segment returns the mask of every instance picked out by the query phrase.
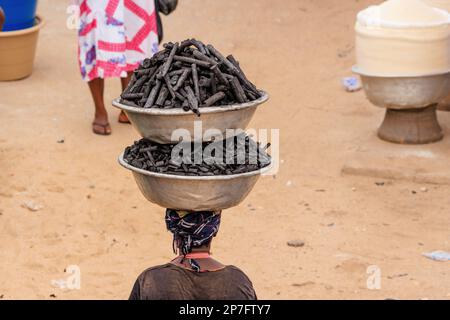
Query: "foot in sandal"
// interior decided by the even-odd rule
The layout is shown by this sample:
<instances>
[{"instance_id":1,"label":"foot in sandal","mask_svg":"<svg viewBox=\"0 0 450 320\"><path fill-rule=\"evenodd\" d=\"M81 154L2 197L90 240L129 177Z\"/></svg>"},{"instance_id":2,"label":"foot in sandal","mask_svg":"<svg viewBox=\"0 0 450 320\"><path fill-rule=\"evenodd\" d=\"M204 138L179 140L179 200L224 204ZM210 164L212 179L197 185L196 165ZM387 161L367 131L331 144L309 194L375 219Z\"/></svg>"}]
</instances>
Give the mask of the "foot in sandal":
<instances>
[{"instance_id":1,"label":"foot in sandal","mask_svg":"<svg viewBox=\"0 0 450 320\"><path fill-rule=\"evenodd\" d=\"M119 115L118 123L119 121L119 123L130 124L130 122L126 114L122 111L121 112Z\"/></svg>"},{"instance_id":2,"label":"foot in sandal","mask_svg":"<svg viewBox=\"0 0 450 320\"><path fill-rule=\"evenodd\" d=\"M112 131L110 125L108 121L108 117L106 116L97 116L97 114L92 124L92 128L94 133L100 135L110 135Z\"/></svg>"},{"instance_id":3,"label":"foot in sandal","mask_svg":"<svg viewBox=\"0 0 450 320\"><path fill-rule=\"evenodd\" d=\"M103 124L95 123L95 121L92 125L94 133L100 135L104 135L106 136L111 134L111 128L109 123Z\"/></svg>"}]
</instances>

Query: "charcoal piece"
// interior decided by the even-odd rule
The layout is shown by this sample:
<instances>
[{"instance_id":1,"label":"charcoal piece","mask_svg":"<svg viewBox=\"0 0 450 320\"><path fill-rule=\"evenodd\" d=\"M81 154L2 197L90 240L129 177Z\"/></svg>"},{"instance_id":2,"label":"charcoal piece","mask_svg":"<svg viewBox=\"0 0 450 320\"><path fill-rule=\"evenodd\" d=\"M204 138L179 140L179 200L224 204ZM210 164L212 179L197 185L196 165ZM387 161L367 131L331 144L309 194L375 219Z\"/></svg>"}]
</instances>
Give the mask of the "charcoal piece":
<instances>
[{"instance_id":1,"label":"charcoal piece","mask_svg":"<svg viewBox=\"0 0 450 320\"><path fill-rule=\"evenodd\" d=\"M200 102L207 100L207 91L205 87L200 87Z\"/></svg>"},{"instance_id":2,"label":"charcoal piece","mask_svg":"<svg viewBox=\"0 0 450 320\"><path fill-rule=\"evenodd\" d=\"M211 69L213 72L215 76L219 81L219 83L221 83L227 86L228 85L228 81L224 74L221 72L218 66L219 65L214 65Z\"/></svg>"},{"instance_id":3,"label":"charcoal piece","mask_svg":"<svg viewBox=\"0 0 450 320\"><path fill-rule=\"evenodd\" d=\"M199 116L200 116L200 113L198 109L199 105L198 100L195 95L191 87L185 87L186 95L187 100L192 111Z\"/></svg>"},{"instance_id":4,"label":"charcoal piece","mask_svg":"<svg viewBox=\"0 0 450 320\"><path fill-rule=\"evenodd\" d=\"M212 106L219 101L225 98L226 96L226 94L224 92L220 91L206 100L202 106L203 107L208 107Z\"/></svg>"},{"instance_id":5,"label":"charcoal piece","mask_svg":"<svg viewBox=\"0 0 450 320\"><path fill-rule=\"evenodd\" d=\"M203 76L201 78L200 76L199 83L199 87L207 88L211 87L211 79Z\"/></svg>"},{"instance_id":6,"label":"charcoal piece","mask_svg":"<svg viewBox=\"0 0 450 320\"><path fill-rule=\"evenodd\" d=\"M198 99L196 100L200 100L199 79L198 78L197 64L196 66L196 64L192 64L192 76L194 88L196 98Z\"/></svg>"},{"instance_id":7,"label":"charcoal piece","mask_svg":"<svg viewBox=\"0 0 450 320\"><path fill-rule=\"evenodd\" d=\"M169 75L166 75L164 78L164 80L169 91L169 92L173 99L177 98L176 97L176 94L171 82L170 77L169 79Z\"/></svg>"},{"instance_id":8,"label":"charcoal piece","mask_svg":"<svg viewBox=\"0 0 450 320\"><path fill-rule=\"evenodd\" d=\"M153 106L158 94L161 87L162 83L159 79L158 81L157 79L156 84L152 89L150 93L149 97L146 103L145 104L144 108L150 108Z\"/></svg>"},{"instance_id":9,"label":"charcoal piece","mask_svg":"<svg viewBox=\"0 0 450 320\"><path fill-rule=\"evenodd\" d=\"M239 78L234 77L230 82L233 92L236 98L239 103L243 103L247 102L247 97L246 99L245 93L238 79Z\"/></svg>"},{"instance_id":10,"label":"charcoal piece","mask_svg":"<svg viewBox=\"0 0 450 320\"><path fill-rule=\"evenodd\" d=\"M201 53L205 54L207 53L205 47L205 46L202 42L195 39L191 39L192 45L196 47Z\"/></svg>"},{"instance_id":11,"label":"charcoal piece","mask_svg":"<svg viewBox=\"0 0 450 320\"><path fill-rule=\"evenodd\" d=\"M168 96L169 92L168 87L164 85L161 89L158 97L155 104L160 107L164 106L164 104Z\"/></svg>"},{"instance_id":12,"label":"charcoal piece","mask_svg":"<svg viewBox=\"0 0 450 320\"><path fill-rule=\"evenodd\" d=\"M195 64L199 66L205 67L209 67L212 65L208 62L192 58L190 58L182 56L175 55L174 59L175 61L184 62L190 64Z\"/></svg>"},{"instance_id":13,"label":"charcoal piece","mask_svg":"<svg viewBox=\"0 0 450 320\"><path fill-rule=\"evenodd\" d=\"M222 85L218 85L220 86L217 86L216 90L218 91L222 91L224 92L228 91L228 86Z\"/></svg>"},{"instance_id":14,"label":"charcoal piece","mask_svg":"<svg viewBox=\"0 0 450 320\"><path fill-rule=\"evenodd\" d=\"M258 96L251 91L246 88L244 88L244 89L246 96L250 98L251 101L256 100L260 97Z\"/></svg>"},{"instance_id":15,"label":"charcoal piece","mask_svg":"<svg viewBox=\"0 0 450 320\"><path fill-rule=\"evenodd\" d=\"M122 94L126 94L130 92L134 85L137 80L137 76L136 73L133 73L129 83L127 87L127 89L126 87Z\"/></svg>"},{"instance_id":16,"label":"charcoal piece","mask_svg":"<svg viewBox=\"0 0 450 320\"><path fill-rule=\"evenodd\" d=\"M139 99L143 97L144 93L128 93L126 94L122 94L122 96L120 96L124 99L129 100Z\"/></svg>"},{"instance_id":17,"label":"charcoal piece","mask_svg":"<svg viewBox=\"0 0 450 320\"><path fill-rule=\"evenodd\" d=\"M177 83L174 88L174 91L178 91L184 83L188 77L192 70L191 68L185 68L183 73L180 77Z\"/></svg>"},{"instance_id":18,"label":"charcoal piece","mask_svg":"<svg viewBox=\"0 0 450 320\"><path fill-rule=\"evenodd\" d=\"M182 106L183 110L187 112L187 111L191 110L190 105L189 107L189 103L187 99L186 99L182 102Z\"/></svg>"},{"instance_id":19,"label":"charcoal piece","mask_svg":"<svg viewBox=\"0 0 450 320\"><path fill-rule=\"evenodd\" d=\"M137 108L140 106L135 103L131 101L123 99L121 99L120 102L121 104L132 107L137 107Z\"/></svg>"},{"instance_id":20,"label":"charcoal piece","mask_svg":"<svg viewBox=\"0 0 450 320\"><path fill-rule=\"evenodd\" d=\"M242 68L241 70L239 62L235 59L233 55L230 55L225 58L230 61L241 73L243 73Z\"/></svg>"},{"instance_id":21,"label":"charcoal piece","mask_svg":"<svg viewBox=\"0 0 450 320\"><path fill-rule=\"evenodd\" d=\"M239 62L232 56L234 55L228 55L227 60L231 62L236 68L234 71L234 73L248 90L249 90L259 98L260 94L258 90L255 85L251 82L250 82L241 68Z\"/></svg>"},{"instance_id":22,"label":"charcoal piece","mask_svg":"<svg viewBox=\"0 0 450 320\"><path fill-rule=\"evenodd\" d=\"M181 51L188 47L193 45L192 39L190 39L182 41L179 47L179 51L180 49Z\"/></svg>"},{"instance_id":23,"label":"charcoal piece","mask_svg":"<svg viewBox=\"0 0 450 320\"><path fill-rule=\"evenodd\" d=\"M227 67L230 71L237 70L237 68L228 60L217 50L211 45L207 45L207 47L212 54Z\"/></svg>"},{"instance_id":24,"label":"charcoal piece","mask_svg":"<svg viewBox=\"0 0 450 320\"><path fill-rule=\"evenodd\" d=\"M128 91L127 89L127 93L132 93L136 92L139 88L141 88L144 83L148 80L148 76L146 75L144 75L134 82L134 83Z\"/></svg>"},{"instance_id":25,"label":"charcoal piece","mask_svg":"<svg viewBox=\"0 0 450 320\"><path fill-rule=\"evenodd\" d=\"M144 75L151 76L156 69L155 67L151 68L148 68L138 69L134 71L134 75L140 77Z\"/></svg>"},{"instance_id":26,"label":"charcoal piece","mask_svg":"<svg viewBox=\"0 0 450 320\"><path fill-rule=\"evenodd\" d=\"M211 89L212 95L214 95L218 92L217 87L217 82L215 77L213 75L211 78Z\"/></svg>"},{"instance_id":27,"label":"charcoal piece","mask_svg":"<svg viewBox=\"0 0 450 320\"><path fill-rule=\"evenodd\" d=\"M194 50L193 53L193 55L196 59L204 61L210 63L212 65L216 65L218 64L217 61L212 58L209 57L201 52L197 50Z\"/></svg>"},{"instance_id":28,"label":"charcoal piece","mask_svg":"<svg viewBox=\"0 0 450 320\"><path fill-rule=\"evenodd\" d=\"M176 70L169 72L168 76L169 75L171 77L176 76L174 75L179 75L183 74L184 70L185 69L179 69L181 70Z\"/></svg>"},{"instance_id":29,"label":"charcoal piece","mask_svg":"<svg viewBox=\"0 0 450 320\"><path fill-rule=\"evenodd\" d=\"M179 46L178 42L174 44L172 48L168 58L164 64L160 75L159 74L159 79L164 78L169 71L175 55L179 47Z\"/></svg>"},{"instance_id":30,"label":"charcoal piece","mask_svg":"<svg viewBox=\"0 0 450 320\"><path fill-rule=\"evenodd\" d=\"M144 90L143 95L140 101L140 104L145 104L145 103L147 100L150 94L152 88L150 84L146 85Z\"/></svg>"}]
</instances>

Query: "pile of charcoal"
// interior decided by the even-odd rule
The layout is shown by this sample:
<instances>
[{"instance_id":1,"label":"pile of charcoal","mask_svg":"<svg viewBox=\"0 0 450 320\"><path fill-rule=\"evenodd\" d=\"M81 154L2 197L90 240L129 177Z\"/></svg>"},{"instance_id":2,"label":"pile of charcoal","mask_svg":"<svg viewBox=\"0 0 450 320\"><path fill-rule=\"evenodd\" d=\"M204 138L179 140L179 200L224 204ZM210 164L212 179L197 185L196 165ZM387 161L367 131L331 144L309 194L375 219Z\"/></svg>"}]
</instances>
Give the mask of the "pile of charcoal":
<instances>
[{"instance_id":1,"label":"pile of charcoal","mask_svg":"<svg viewBox=\"0 0 450 320\"><path fill-rule=\"evenodd\" d=\"M254 141L249 136L243 135L239 135L222 141L202 143L197 144L191 142L168 145L163 145L144 139L135 142L134 145L127 147L124 154L124 161L134 167L152 172L186 176L200 176L233 175L259 170L270 165L271 158L266 151L270 144L263 147Z\"/></svg>"},{"instance_id":2,"label":"pile of charcoal","mask_svg":"<svg viewBox=\"0 0 450 320\"><path fill-rule=\"evenodd\" d=\"M195 39L190 39L179 43L168 43L164 45L164 49L157 53L150 59L146 59L135 71L129 85L121 95L121 103L134 107L167 109L182 108L186 111L191 110L199 116L202 108L213 106L222 106L253 101L261 97L260 91L247 79L238 62L232 55L225 57L211 45L207 45Z\"/></svg>"}]
</instances>

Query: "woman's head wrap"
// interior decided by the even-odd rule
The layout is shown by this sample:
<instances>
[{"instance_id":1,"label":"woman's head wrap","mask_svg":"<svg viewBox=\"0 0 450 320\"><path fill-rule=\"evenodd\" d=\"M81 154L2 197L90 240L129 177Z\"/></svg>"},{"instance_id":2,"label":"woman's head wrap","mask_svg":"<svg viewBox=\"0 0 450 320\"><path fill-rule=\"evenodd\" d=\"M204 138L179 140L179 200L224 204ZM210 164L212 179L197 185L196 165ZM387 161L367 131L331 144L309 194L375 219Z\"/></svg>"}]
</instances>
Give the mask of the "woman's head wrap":
<instances>
[{"instance_id":1,"label":"woman's head wrap","mask_svg":"<svg viewBox=\"0 0 450 320\"><path fill-rule=\"evenodd\" d=\"M194 212L178 211L170 209L166 209L166 221L167 229L172 232L174 236L173 241L173 249L176 254L177 252L177 248L181 248L181 253L184 257L191 252L193 248L201 247L205 244L209 243L212 238L217 234L220 226L221 211L212 211ZM190 259L190 263L193 269L197 271L201 271L198 265L193 259Z\"/></svg>"}]
</instances>

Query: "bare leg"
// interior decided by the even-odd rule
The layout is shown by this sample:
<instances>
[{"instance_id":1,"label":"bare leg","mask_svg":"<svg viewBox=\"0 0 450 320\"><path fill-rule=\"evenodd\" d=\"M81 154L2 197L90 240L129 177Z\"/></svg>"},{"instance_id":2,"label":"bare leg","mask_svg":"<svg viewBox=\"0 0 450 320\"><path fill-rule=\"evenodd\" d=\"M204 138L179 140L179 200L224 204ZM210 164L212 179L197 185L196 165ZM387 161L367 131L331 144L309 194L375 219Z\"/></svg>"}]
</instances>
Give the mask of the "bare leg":
<instances>
[{"instance_id":1,"label":"bare leg","mask_svg":"<svg viewBox=\"0 0 450 320\"><path fill-rule=\"evenodd\" d=\"M104 103L104 79L97 78L89 82L88 83L94 102L95 106L95 116L93 124L93 129L94 133L102 135L107 135L111 134L111 128L108 121L108 115Z\"/></svg>"},{"instance_id":2,"label":"bare leg","mask_svg":"<svg viewBox=\"0 0 450 320\"><path fill-rule=\"evenodd\" d=\"M121 78L122 92L125 90L129 83L131 79L132 74L133 74L132 72L128 72L127 77L125 78ZM121 112L119 116L119 122L122 123L130 123L130 122L126 114L122 111Z\"/></svg>"}]
</instances>

